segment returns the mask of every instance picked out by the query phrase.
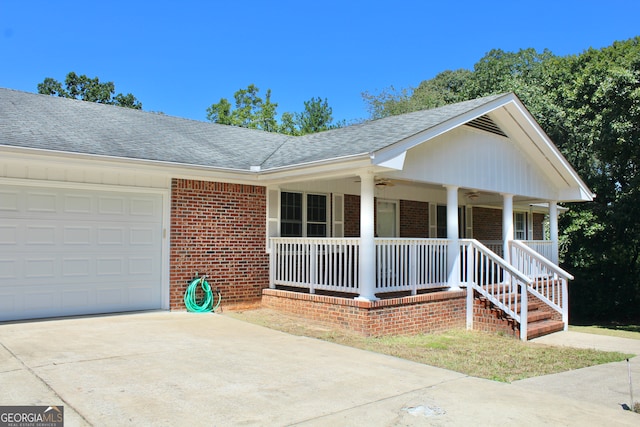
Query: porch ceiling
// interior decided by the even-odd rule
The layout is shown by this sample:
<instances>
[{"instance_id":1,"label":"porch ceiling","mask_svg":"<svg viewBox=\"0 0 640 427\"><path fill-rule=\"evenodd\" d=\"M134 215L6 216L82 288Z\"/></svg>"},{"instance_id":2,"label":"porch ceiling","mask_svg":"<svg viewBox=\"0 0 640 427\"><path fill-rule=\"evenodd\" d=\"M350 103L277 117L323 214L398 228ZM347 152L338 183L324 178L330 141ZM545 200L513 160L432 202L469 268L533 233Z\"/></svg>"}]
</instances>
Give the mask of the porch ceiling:
<instances>
[{"instance_id":1,"label":"porch ceiling","mask_svg":"<svg viewBox=\"0 0 640 427\"><path fill-rule=\"evenodd\" d=\"M375 197L380 199L395 200L410 200L446 204L446 190L442 184L414 181L390 177L384 173L378 173L376 177ZM325 193L336 193L356 195L360 195L360 178L356 175L346 177L320 180L292 182L279 186L284 190ZM496 192L479 191L472 188L460 188L458 193L459 205L491 207L496 208L503 208L503 196ZM522 196L514 196L514 207L543 212L547 212L546 204L547 200L529 198Z\"/></svg>"}]
</instances>

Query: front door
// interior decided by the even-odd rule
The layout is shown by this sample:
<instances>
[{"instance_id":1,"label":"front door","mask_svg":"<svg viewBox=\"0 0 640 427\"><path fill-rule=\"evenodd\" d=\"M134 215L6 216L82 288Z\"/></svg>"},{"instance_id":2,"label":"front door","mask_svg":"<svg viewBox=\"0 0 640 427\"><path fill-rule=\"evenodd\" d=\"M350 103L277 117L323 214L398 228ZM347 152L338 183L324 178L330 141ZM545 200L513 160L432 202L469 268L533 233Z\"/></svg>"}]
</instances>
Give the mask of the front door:
<instances>
[{"instance_id":1,"label":"front door","mask_svg":"<svg viewBox=\"0 0 640 427\"><path fill-rule=\"evenodd\" d=\"M377 211L376 234L377 237L397 237L397 201L391 201L379 200L377 203Z\"/></svg>"}]
</instances>

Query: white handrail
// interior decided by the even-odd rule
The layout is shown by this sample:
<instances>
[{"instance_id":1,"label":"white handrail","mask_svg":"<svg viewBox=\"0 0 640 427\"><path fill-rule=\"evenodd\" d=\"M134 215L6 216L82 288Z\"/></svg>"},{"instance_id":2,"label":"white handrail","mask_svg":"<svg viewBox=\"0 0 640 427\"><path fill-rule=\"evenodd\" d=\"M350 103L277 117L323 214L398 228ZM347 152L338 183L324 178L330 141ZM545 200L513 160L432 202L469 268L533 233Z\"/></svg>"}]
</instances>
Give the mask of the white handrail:
<instances>
[{"instance_id":1,"label":"white handrail","mask_svg":"<svg viewBox=\"0 0 640 427\"><path fill-rule=\"evenodd\" d=\"M567 272L557 265L550 261L550 260L531 248L524 242L516 240L512 240L508 242L512 247L515 246L520 250L526 253L530 256L538 260L541 264L550 269L569 280L573 280L574 276Z\"/></svg>"},{"instance_id":2,"label":"white handrail","mask_svg":"<svg viewBox=\"0 0 640 427\"><path fill-rule=\"evenodd\" d=\"M573 276L546 258L519 241L510 241L509 244L511 254L511 261L515 266L526 274L532 279L532 283L528 285L528 291L550 307L562 315L562 320L564 324L564 329L568 330L568 281L573 280Z\"/></svg>"},{"instance_id":3,"label":"white handrail","mask_svg":"<svg viewBox=\"0 0 640 427\"><path fill-rule=\"evenodd\" d=\"M522 341L527 341L528 298L526 289L534 282L532 280L477 240L467 239L460 240L462 255L466 258L462 264L467 266L463 279L471 289L467 290L467 327L471 330L473 322L473 289L511 317L520 324L520 337Z\"/></svg>"}]
</instances>

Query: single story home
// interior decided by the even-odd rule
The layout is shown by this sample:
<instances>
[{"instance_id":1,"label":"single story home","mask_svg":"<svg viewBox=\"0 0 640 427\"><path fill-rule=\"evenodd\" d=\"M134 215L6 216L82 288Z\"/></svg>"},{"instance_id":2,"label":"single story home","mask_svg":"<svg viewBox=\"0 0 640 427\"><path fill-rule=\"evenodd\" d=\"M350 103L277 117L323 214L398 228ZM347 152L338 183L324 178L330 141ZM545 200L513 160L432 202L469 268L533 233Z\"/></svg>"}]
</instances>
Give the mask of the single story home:
<instances>
[{"instance_id":1,"label":"single story home","mask_svg":"<svg viewBox=\"0 0 640 427\"><path fill-rule=\"evenodd\" d=\"M298 137L184 119L124 108L0 88L0 321L153 309L185 310L183 295L190 280L206 273L209 284L222 292L222 310L263 305L371 334L428 332L453 327L511 331L523 339L568 325L567 283L571 276L558 267L558 202L592 201L593 194L514 94L501 94ZM533 322L542 324L534 334Z\"/></svg>"}]
</instances>

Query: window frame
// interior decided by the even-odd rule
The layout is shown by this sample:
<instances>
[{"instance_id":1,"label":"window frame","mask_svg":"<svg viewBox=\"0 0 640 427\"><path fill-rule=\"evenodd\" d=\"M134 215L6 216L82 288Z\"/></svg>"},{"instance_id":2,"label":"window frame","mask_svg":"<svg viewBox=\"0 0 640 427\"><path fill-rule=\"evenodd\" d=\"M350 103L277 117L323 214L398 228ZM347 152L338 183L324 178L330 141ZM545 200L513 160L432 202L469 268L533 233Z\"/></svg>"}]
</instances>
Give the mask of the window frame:
<instances>
[{"instance_id":1,"label":"window frame","mask_svg":"<svg viewBox=\"0 0 640 427\"><path fill-rule=\"evenodd\" d=\"M280 208L281 212L280 223L281 237L300 237L305 238L309 237L309 225L324 225L325 233L323 236L310 236L313 237L330 237L331 229L330 231L331 206L330 195L325 193L285 190L281 190L280 195ZM284 208L283 204L287 193L294 194L299 194L301 198L300 215L301 219L300 222L293 220L284 220ZM309 220L309 200L310 196L320 196L324 198L324 221ZM301 226L301 235L294 236L290 235L284 236L284 223L299 223Z\"/></svg>"},{"instance_id":2,"label":"window frame","mask_svg":"<svg viewBox=\"0 0 640 427\"><path fill-rule=\"evenodd\" d=\"M513 232L514 240L527 240L528 238L527 233L528 235L528 212L516 211L512 214L514 215L513 222ZM519 217L521 218L521 222L522 228L518 228Z\"/></svg>"}]
</instances>

